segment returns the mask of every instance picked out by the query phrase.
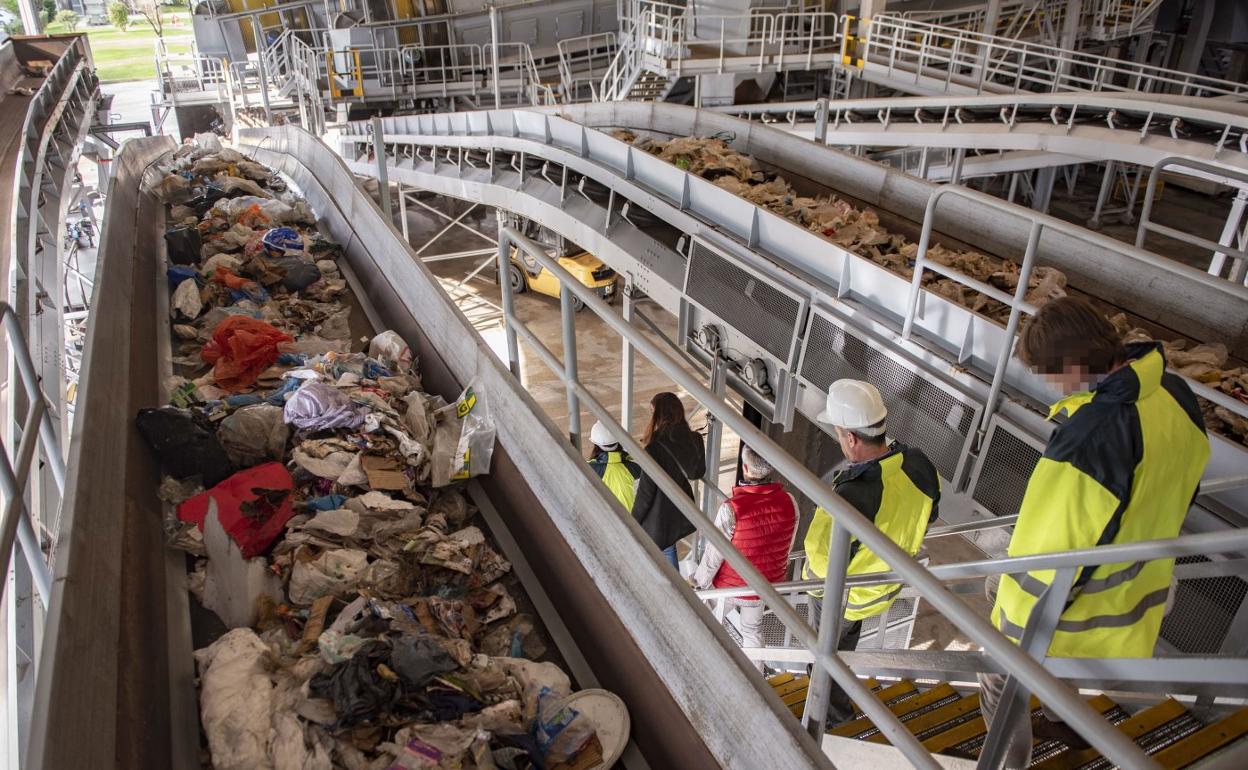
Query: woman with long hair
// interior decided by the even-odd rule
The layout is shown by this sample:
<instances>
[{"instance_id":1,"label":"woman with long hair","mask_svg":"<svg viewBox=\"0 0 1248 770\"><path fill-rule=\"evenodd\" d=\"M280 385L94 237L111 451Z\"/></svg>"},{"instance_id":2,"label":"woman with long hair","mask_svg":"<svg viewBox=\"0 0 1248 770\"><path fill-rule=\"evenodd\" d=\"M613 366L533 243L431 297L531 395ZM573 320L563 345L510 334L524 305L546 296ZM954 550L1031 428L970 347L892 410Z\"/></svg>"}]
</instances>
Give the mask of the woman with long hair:
<instances>
[{"instance_id":1,"label":"woman with long hair","mask_svg":"<svg viewBox=\"0 0 1248 770\"><path fill-rule=\"evenodd\" d=\"M673 392L660 392L651 399L652 416L643 436L643 444L647 452L681 488L691 500L693 496L690 481L702 478L706 471L705 447L702 437L689 427L682 402ZM643 470L632 510L635 519L663 552L674 568L677 563L676 542L695 531L694 526L679 510L674 502L659 490L653 479Z\"/></svg>"}]
</instances>

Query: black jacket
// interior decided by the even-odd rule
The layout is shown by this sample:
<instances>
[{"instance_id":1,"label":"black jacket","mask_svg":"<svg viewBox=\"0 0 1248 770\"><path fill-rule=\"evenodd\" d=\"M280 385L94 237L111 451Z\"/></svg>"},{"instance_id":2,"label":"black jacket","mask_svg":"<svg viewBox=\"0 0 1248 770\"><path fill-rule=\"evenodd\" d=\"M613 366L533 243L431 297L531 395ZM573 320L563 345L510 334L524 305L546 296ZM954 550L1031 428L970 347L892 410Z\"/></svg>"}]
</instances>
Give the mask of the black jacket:
<instances>
[{"instance_id":1,"label":"black jacket","mask_svg":"<svg viewBox=\"0 0 1248 770\"><path fill-rule=\"evenodd\" d=\"M694 527L671 500L659 490L653 479L643 471L632 511L634 518L661 549L667 548L694 531ZM690 480L704 478L706 471L705 445L702 437L694 432L683 436L673 431L666 431L653 437L646 451L677 483L688 497L693 498Z\"/></svg>"}]
</instances>

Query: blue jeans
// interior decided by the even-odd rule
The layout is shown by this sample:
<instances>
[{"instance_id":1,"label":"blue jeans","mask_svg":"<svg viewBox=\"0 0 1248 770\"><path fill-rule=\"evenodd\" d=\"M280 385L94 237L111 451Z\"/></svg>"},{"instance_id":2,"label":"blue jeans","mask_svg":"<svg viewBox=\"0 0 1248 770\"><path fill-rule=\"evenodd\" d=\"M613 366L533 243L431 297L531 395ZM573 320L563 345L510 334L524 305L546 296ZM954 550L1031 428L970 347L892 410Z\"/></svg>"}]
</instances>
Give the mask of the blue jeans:
<instances>
[{"instance_id":1,"label":"blue jeans","mask_svg":"<svg viewBox=\"0 0 1248 770\"><path fill-rule=\"evenodd\" d=\"M673 568L678 569L678 560L677 556L676 546L675 544L661 550L665 558L669 561Z\"/></svg>"}]
</instances>

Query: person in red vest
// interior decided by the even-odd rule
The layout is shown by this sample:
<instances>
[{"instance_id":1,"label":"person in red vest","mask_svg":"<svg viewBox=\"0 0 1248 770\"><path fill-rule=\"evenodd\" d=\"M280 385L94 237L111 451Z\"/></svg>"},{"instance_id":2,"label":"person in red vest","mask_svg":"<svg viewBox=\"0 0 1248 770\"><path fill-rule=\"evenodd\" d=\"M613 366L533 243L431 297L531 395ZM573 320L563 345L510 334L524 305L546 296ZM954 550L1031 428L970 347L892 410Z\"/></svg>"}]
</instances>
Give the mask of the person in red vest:
<instances>
[{"instance_id":1,"label":"person in red vest","mask_svg":"<svg viewBox=\"0 0 1248 770\"><path fill-rule=\"evenodd\" d=\"M741 454L742 484L733 488L732 495L719 507L714 524L731 539L732 544L771 582L784 580L798 524L798 513L795 498L779 483L768 483L773 470L767 461L747 446L743 446ZM690 582L696 588L723 588L747 586L746 582L715 547L708 544ZM739 625L743 648L763 647L762 622L765 605L756 595L728 599L728 608L737 607L739 611ZM762 660L755 660L755 667L761 672L765 669Z\"/></svg>"}]
</instances>

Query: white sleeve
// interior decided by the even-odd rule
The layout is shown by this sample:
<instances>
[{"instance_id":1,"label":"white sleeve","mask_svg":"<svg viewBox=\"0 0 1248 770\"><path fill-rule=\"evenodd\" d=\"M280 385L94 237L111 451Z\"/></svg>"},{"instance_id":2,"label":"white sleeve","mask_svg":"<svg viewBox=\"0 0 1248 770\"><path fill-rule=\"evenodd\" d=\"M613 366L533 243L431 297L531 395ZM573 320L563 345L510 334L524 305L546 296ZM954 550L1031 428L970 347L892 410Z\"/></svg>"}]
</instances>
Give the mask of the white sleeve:
<instances>
[{"instance_id":1,"label":"white sleeve","mask_svg":"<svg viewBox=\"0 0 1248 770\"><path fill-rule=\"evenodd\" d=\"M694 585L698 588L706 588L710 585L724 560L723 556L715 546L708 543L705 548L698 567L693 576ZM731 508L725 501L718 510L714 524L730 538L735 530L735 518Z\"/></svg>"}]
</instances>

